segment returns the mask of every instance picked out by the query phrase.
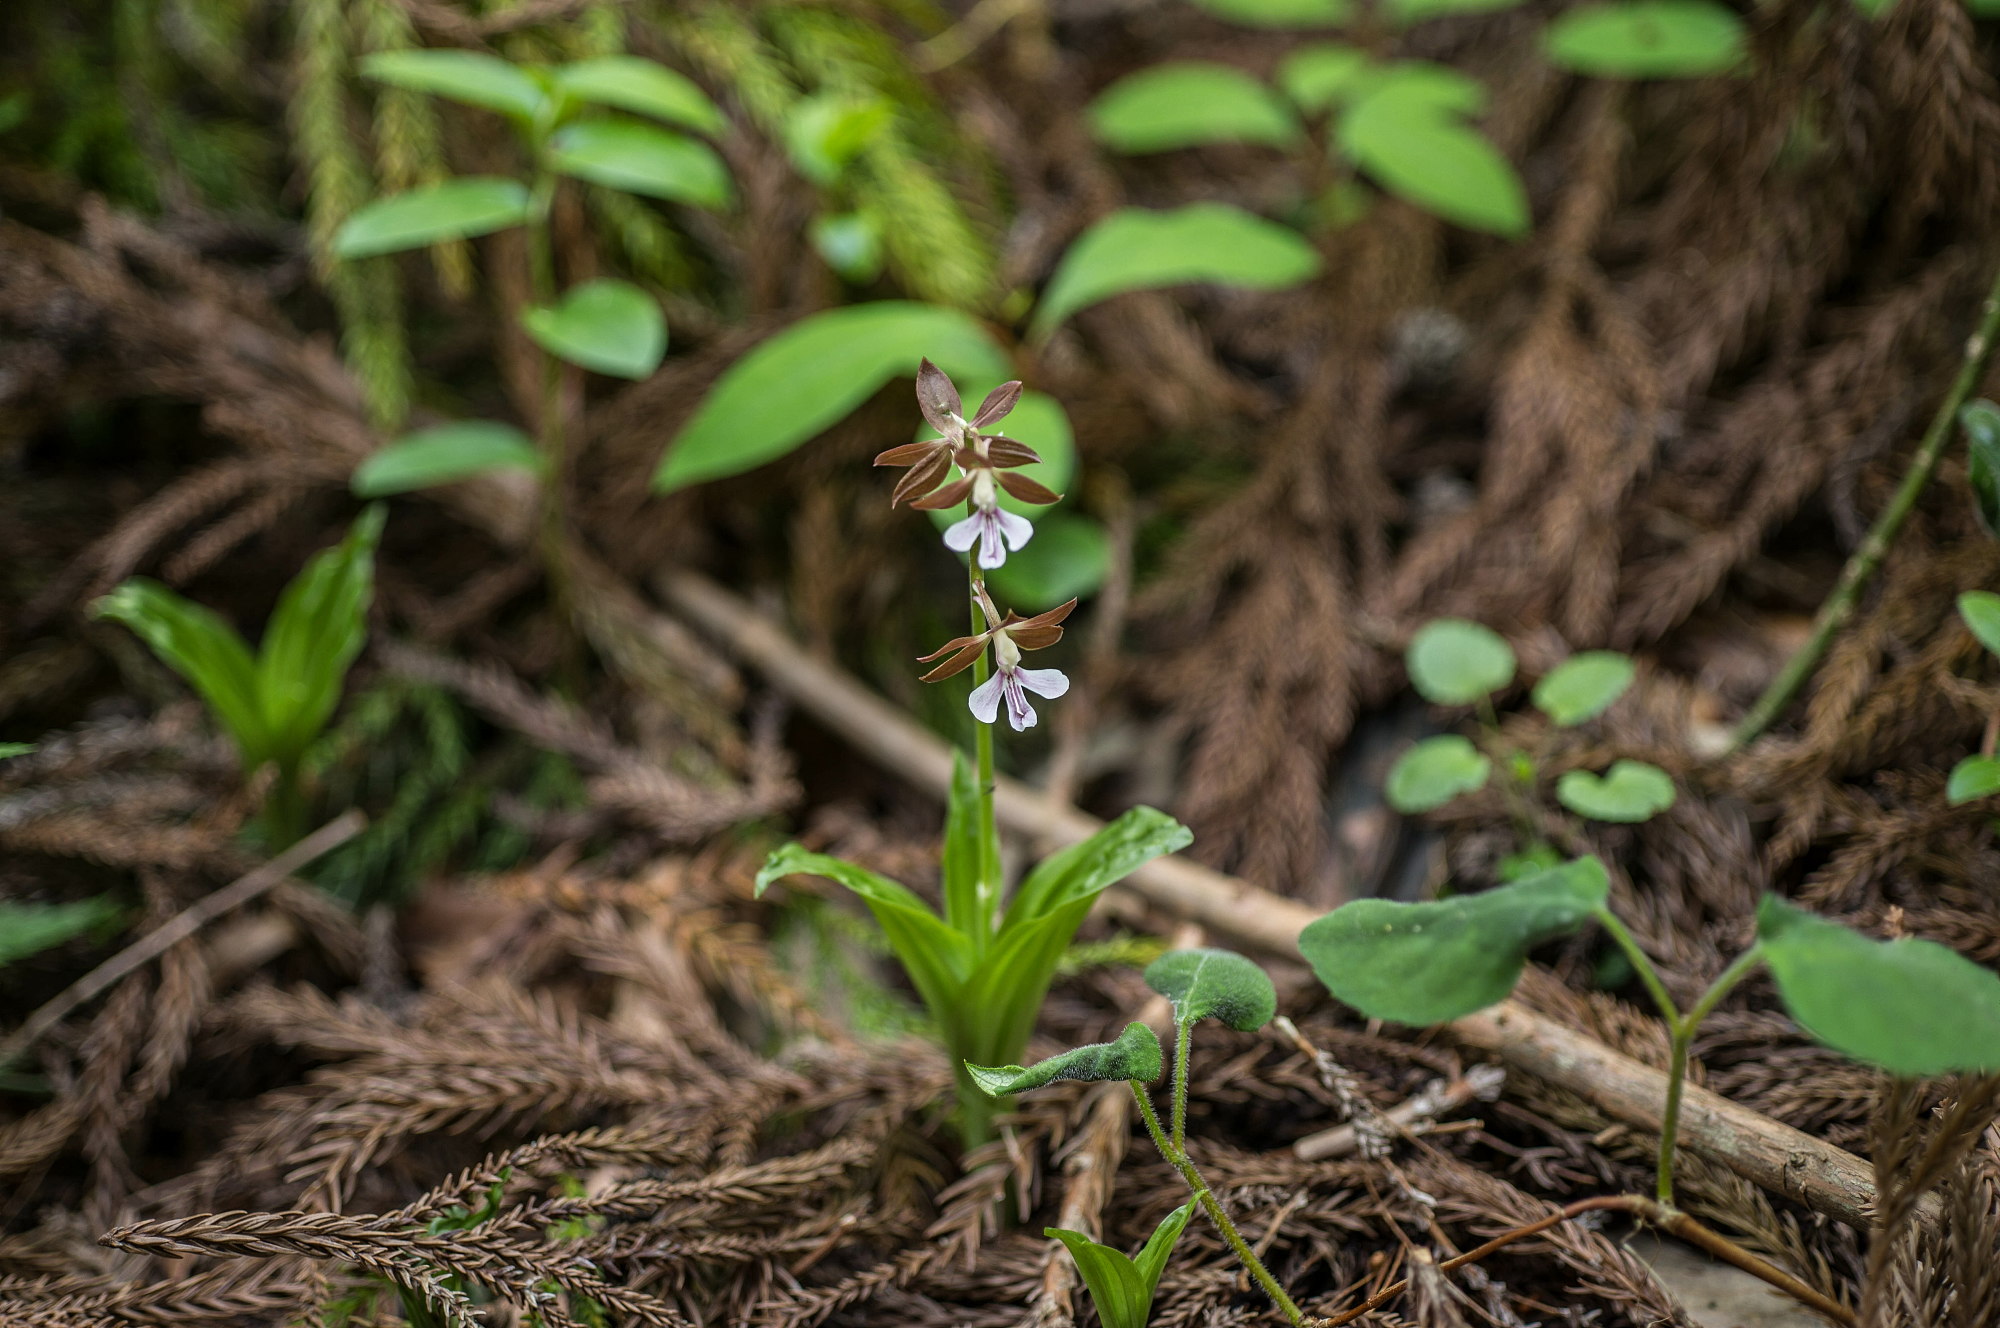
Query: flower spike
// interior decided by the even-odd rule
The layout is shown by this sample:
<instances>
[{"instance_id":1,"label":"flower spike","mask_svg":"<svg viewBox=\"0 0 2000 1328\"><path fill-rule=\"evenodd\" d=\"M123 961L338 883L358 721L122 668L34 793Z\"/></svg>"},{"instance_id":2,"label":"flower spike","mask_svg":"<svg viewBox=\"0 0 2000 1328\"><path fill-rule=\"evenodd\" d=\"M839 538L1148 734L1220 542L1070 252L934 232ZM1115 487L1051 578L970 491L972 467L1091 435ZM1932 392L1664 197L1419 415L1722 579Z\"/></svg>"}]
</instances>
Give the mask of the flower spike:
<instances>
[{"instance_id":1,"label":"flower spike","mask_svg":"<svg viewBox=\"0 0 2000 1328\"><path fill-rule=\"evenodd\" d=\"M978 496L974 489L978 476L989 477L982 491L991 491L992 477L1003 470L1040 461L1038 453L1016 440L982 434L980 430L1007 415L1019 401L1021 382L1011 380L990 392L970 421L964 418L961 397L947 375L926 358L922 361L917 380L917 399L924 418L942 436L889 448L875 457L875 465L910 468L892 492L892 506L906 503L921 510L942 509ZM1052 491L1023 477L1000 477L1001 485L1018 497L1017 484L1026 492L1049 495L1021 500L1042 503L1057 501ZM955 462L963 472L960 479L945 483ZM1023 533L1013 544L1015 548L1028 537Z\"/></svg>"},{"instance_id":2,"label":"flower spike","mask_svg":"<svg viewBox=\"0 0 2000 1328\"><path fill-rule=\"evenodd\" d=\"M1075 598L1053 609L1025 620L1012 612L985 632L953 639L919 661L944 660L922 678L926 682L938 681L963 671L982 655L990 642L994 652L995 672L991 678L971 693L968 707L982 723L994 724L1004 702L1010 726L1018 732L1036 724L1038 717L1025 695L1030 692L1051 700L1066 694L1070 684L1066 676L1056 669L1037 670L1021 668L1021 651L1046 648L1058 642L1064 633L1061 625L1078 603Z\"/></svg>"}]
</instances>

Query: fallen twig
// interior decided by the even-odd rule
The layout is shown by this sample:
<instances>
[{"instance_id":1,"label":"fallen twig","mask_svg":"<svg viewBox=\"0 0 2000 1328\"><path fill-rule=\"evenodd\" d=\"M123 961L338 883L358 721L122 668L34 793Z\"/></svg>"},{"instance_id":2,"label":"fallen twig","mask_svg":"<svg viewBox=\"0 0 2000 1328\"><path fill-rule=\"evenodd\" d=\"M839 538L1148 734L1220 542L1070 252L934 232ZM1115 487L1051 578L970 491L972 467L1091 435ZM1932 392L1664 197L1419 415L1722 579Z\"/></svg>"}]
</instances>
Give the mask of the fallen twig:
<instances>
[{"instance_id":1,"label":"fallen twig","mask_svg":"<svg viewBox=\"0 0 2000 1328\"><path fill-rule=\"evenodd\" d=\"M1406 1135L1426 1134L1436 1127L1436 1118L1476 1100L1496 1097L1502 1086L1503 1073L1493 1066L1473 1066L1463 1075L1452 1080L1435 1080L1406 1100L1380 1113L1394 1129ZM1294 1155L1304 1161L1317 1161L1350 1156L1361 1147L1361 1133L1352 1121L1301 1138L1293 1144Z\"/></svg>"}]
</instances>

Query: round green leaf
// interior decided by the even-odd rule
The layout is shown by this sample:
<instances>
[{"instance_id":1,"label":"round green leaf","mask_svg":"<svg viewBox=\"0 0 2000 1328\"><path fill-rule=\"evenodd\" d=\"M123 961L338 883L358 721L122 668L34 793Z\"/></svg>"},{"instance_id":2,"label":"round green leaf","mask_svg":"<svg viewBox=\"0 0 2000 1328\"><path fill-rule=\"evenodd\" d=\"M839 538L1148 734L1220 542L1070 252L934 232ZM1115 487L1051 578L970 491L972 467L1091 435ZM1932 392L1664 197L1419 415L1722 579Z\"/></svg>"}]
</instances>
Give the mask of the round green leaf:
<instances>
[{"instance_id":1,"label":"round green leaf","mask_svg":"<svg viewBox=\"0 0 2000 1328\"><path fill-rule=\"evenodd\" d=\"M440 242L482 235L524 223L530 212L530 198L527 189L516 181L494 177L464 177L381 198L359 208L347 218L334 237L333 248L337 257L354 259L421 247Z\"/></svg>"},{"instance_id":2,"label":"round green leaf","mask_svg":"<svg viewBox=\"0 0 2000 1328\"><path fill-rule=\"evenodd\" d=\"M1277 70L1276 83L1302 110L1309 112L1321 111L1346 100L1361 89L1372 66L1368 53L1356 47L1332 43L1323 43L1300 48L1285 58Z\"/></svg>"},{"instance_id":3,"label":"round green leaf","mask_svg":"<svg viewBox=\"0 0 2000 1328\"><path fill-rule=\"evenodd\" d=\"M1342 150L1383 189L1451 223L1507 237L1519 236L1529 230L1530 218L1525 189L1511 164L1477 130L1441 112L1432 101L1389 86L1365 96L1340 119L1335 135Z\"/></svg>"},{"instance_id":4,"label":"round green leaf","mask_svg":"<svg viewBox=\"0 0 2000 1328\"><path fill-rule=\"evenodd\" d=\"M1491 774L1491 761L1462 735L1443 735L1422 740L1405 752L1392 767L1385 785L1385 798L1395 810L1408 815L1431 811L1462 795L1484 788Z\"/></svg>"},{"instance_id":5,"label":"round green leaf","mask_svg":"<svg viewBox=\"0 0 2000 1328\"><path fill-rule=\"evenodd\" d=\"M678 133L635 122L612 120L591 120L571 124L557 131L550 141L549 162L557 171L613 189L716 210L727 207L733 194L730 177L721 159L706 145Z\"/></svg>"},{"instance_id":6,"label":"round green leaf","mask_svg":"<svg viewBox=\"0 0 2000 1328\"><path fill-rule=\"evenodd\" d=\"M1982 398L1968 404L1959 411L1959 420L1968 437L1969 482L1973 493L1975 513L1989 536L2000 536L2000 407Z\"/></svg>"},{"instance_id":7,"label":"round green leaf","mask_svg":"<svg viewBox=\"0 0 2000 1328\"><path fill-rule=\"evenodd\" d=\"M966 1068L976 1085L990 1096L1001 1097L1038 1088L1059 1080L1102 1081L1136 1080L1149 1083L1160 1078L1163 1066L1162 1050L1157 1035L1145 1024L1135 1022L1128 1025L1115 1042L1078 1047L1037 1063L1033 1067L1009 1066L990 1067L967 1064Z\"/></svg>"},{"instance_id":8,"label":"round green leaf","mask_svg":"<svg viewBox=\"0 0 2000 1328\"><path fill-rule=\"evenodd\" d=\"M550 354L595 372L632 379L643 379L658 368L667 346L667 326L658 302L630 283L612 279L597 279L574 286L556 306L530 308L522 312L522 325L533 340Z\"/></svg>"},{"instance_id":9,"label":"round green leaf","mask_svg":"<svg viewBox=\"0 0 2000 1328\"><path fill-rule=\"evenodd\" d=\"M1316 28L1337 27L1347 22L1352 14L1351 0L1191 0L1196 6L1218 18L1245 26L1265 28Z\"/></svg>"},{"instance_id":10,"label":"round green leaf","mask_svg":"<svg viewBox=\"0 0 2000 1328\"><path fill-rule=\"evenodd\" d=\"M566 65L553 72L554 89L575 100L604 105L690 128L711 136L719 135L727 127L723 116L706 94L688 78L655 62L632 55L606 55Z\"/></svg>"},{"instance_id":11,"label":"round green leaf","mask_svg":"<svg viewBox=\"0 0 2000 1328\"><path fill-rule=\"evenodd\" d=\"M2000 759L1976 755L1964 758L1953 769L1948 777L1947 796L1950 805L1957 806L2000 793Z\"/></svg>"},{"instance_id":12,"label":"round green leaf","mask_svg":"<svg viewBox=\"0 0 2000 1328\"><path fill-rule=\"evenodd\" d=\"M1959 595L1956 602L1960 616L1972 633L1989 652L2000 655L2000 594L1983 591L1968 591Z\"/></svg>"},{"instance_id":13,"label":"round green leaf","mask_svg":"<svg viewBox=\"0 0 2000 1328\"><path fill-rule=\"evenodd\" d=\"M1031 325L1031 336L1043 340L1064 320L1085 307L1123 292L1205 282L1262 290L1284 288L1309 279L1321 269L1319 254L1298 233L1224 203L1195 203L1168 211L1123 208L1091 226L1067 249L1044 293Z\"/></svg>"},{"instance_id":14,"label":"round green leaf","mask_svg":"<svg viewBox=\"0 0 2000 1328\"><path fill-rule=\"evenodd\" d=\"M1168 952L1152 962L1144 971L1144 980L1155 991L1171 1000L1177 1025L1211 1017L1238 1031L1254 1031L1270 1021L1276 1012L1276 993L1268 976L1260 966L1235 952L1213 948L1194 948Z\"/></svg>"},{"instance_id":15,"label":"round green leaf","mask_svg":"<svg viewBox=\"0 0 2000 1328\"><path fill-rule=\"evenodd\" d=\"M1551 61L1582 75L1617 78L1666 78L1702 76L1727 72L1742 63L1747 49L1745 27L1735 12L1712 0L1629 0L1623 3L1594 4L1572 9L1555 20L1544 32L1544 48Z\"/></svg>"},{"instance_id":16,"label":"round green leaf","mask_svg":"<svg viewBox=\"0 0 2000 1328\"><path fill-rule=\"evenodd\" d=\"M534 121L546 105L546 95L536 79L504 59L472 51L439 49L386 51L366 56L358 63L361 74L376 81L492 110L525 122Z\"/></svg>"},{"instance_id":17,"label":"round green leaf","mask_svg":"<svg viewBox=\"0 0 2000 1328\"><path fill-rule=\"evenodd\" d=\"M1905 1076L2000 1070L2000 977L1940 944L1915 938L1878 942L1790 905L1774 896L1765 896L1758 909L1759 943L1788 1011L1809 1034L1843 1054Z\"/></svg>"},{"instance_id":18,"label":"round green leaf","mask_svg":"<svg viewBox=\"0 0 2000 1328\"><path fill-rule=\"evenodd\" d=\"M1115 81L1090 104L1087 112L1095 137L1110 149L1130 154L1150 153L1204 144L1243 143L1288 147L1301 139L1301 129L1287 108L1264 83L1233 67L1212 62L1164 62Z\"/></svg>"},{"instance_id":19,"label":"round green leaf","mask_svg":"<svg viewBox=\"0 0 2000 1328\"><path fill-rule=\"evenodd\" d=\"M1558 801L1577 814L1600 822L1640 823L1673 805L1677 794L1669 774L1645 762L1621 759L1615 762L1604 776L1581 770L1567 772L1558 779L1555 790Z\"/></svg>"},{"instance_id":20,"label":"round green leaf","mask_svg":"<svg viewBox=\"0 0 2000 1328\"><path fill-rule=\"evenodd\" d=\"M1008 607L1030 613L1044 611L1070 599L1092 596L1102 587L1110 567L1110 542L1103 526L1097 521L1053 508L1042 508L1029 543L987 574L996 594Z\"/></svg>"},{"instance_id":21,"label":"round green leaf","mask_svg":"<svg viewBox=\"0 0 2000 1328\"><path fill-rule=\"evenodd\" d=\"M436 426L407 434L373 453L356 468L350 484L357 497L376 498L453 482L496 470L513 469L540 475L545 471L545 457L524 433L509 425L491 421L467 420Z\"/></svg>"},{"instance_id":22,"label":"round green leaf","mask_svg":"<svg viewBox=\"0 0 2000 1328\"><path fill-rule=\"evenodd\" d=\"M1610 888L1601 862L1589 856L1484 893L1414 905L1369 898L1347 904L1307 925L1299 939L1300 950L1331 994L1367 1016L1423 1026L1454 1019L1504 1000L1517 981L1532 946L1574 932L1603 909Z\"/></svg>"},{"instance_id":23,"label":"round green leaf","mask_svg":"<svg viewBox=\"0 0 2000 1328\"><path fill-rule=\"evenodd\" d=\"M1513 680L1516 663L1513 650L1502 637L1483 625L1459 618L1439 618L1424 625L1413 637L1406 651L1406 667L1413 686L1428 700L1438 705L1464 705L1473 703L1507 686Z\"/></svg>"},{"instance_id":24,"label":"round green leaf","mask_svg":"<svg viewBox=\"0 0 2000 1328\"><path fill-rule=\"evenodd\" d=\"M1532 703L1560 727L1573 726L1600 715L1622 696L1634 680L1635 668L1630 658L1616 651L1584 651L1564 661L1537 683L1531 695Z\"/></svg>"}]
</instances>

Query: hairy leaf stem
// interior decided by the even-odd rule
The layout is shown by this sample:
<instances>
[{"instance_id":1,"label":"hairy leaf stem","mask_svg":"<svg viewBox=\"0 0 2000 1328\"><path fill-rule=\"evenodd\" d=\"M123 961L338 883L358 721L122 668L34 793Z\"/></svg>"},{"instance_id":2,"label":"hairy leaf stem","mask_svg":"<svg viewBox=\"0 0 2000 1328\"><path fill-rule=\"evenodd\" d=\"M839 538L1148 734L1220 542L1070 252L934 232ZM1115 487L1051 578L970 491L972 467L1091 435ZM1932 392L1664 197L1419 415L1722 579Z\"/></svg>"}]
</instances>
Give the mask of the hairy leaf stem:
<instances>
[{"instance_id":1,"label":"hairy leaf stem","mask_svg":"<svg viewBox=\"0 0 2000 1328\"><path fill-rule=\"evenodd\" d=\"M1173 1145L1178 1152L1185 1153L1185 1131L1187 1096L1187 1068L1193 1019L1177 1020L1177 1038L1174 1064L1171 1133Z\"/></svg>"}]
</instances>

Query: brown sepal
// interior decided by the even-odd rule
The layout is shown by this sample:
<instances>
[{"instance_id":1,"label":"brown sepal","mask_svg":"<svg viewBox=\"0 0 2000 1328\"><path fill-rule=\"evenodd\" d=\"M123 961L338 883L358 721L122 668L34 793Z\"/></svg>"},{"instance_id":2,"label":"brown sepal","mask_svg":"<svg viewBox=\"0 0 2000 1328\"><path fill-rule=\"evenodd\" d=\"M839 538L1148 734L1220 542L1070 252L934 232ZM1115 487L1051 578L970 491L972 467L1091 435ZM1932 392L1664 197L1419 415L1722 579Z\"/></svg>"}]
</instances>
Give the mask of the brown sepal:
<instances>
[{"instance_id":1,"label":"brown sepal","mask_svg":"<svg viewBox=\"0 0 2000 1328\"><path fill-rule=\"evenodd\" d=\"M942 450L949 451L942 439L913 442L890 448L878 454L872 463L876 466L909 466L917 464Z\"/></svg>"},{"instance_id":2,"label":"brown sepal","mask_svg":"<svg viewBox=\"0 0 2000 1328\"><path fill-rule=\"evenodd\" d=\"M971 491L973 480L967 476L947 484L924 497L912 500L909 506L919 510L940 510L952 507L966 500Z\"/></svg>"},{"instance_id":3,"label":"brown sepal","mask_svg":"<svg viewBox=\"0 0 2000 1328\"><path fill-rule=\"evenodd\" d=\"M898 483L892 493L892 506L919 498L933 490L949 472L950 462L948 454L941 450L911 468Z\"/></svg>"},{"instance_id":4,"label":"brown sepal","mask_svg":"<svg viewBox=\"0 0 2000 1328\"><path fill-rule=\"evenodd\" d=\"M1016 499L1030 504L1045 505L1054 504L1060 500L1060 495L1043 485L1023 475L1001 471L996 477L1001 487Z\"/></svg>"},{"instance_id":5,"label":"brown sepal","mask_svg":"<svg viewBox=\"0 0 2000 1328\"><path fill-rule=\"evenodd\" d=\"M983 428L1008 414L1015 406L1021 394L1023 384L1018 380L1001 384L987 395L970 422L975 428Z\"/></svg>"},{"instance_id":6,"label":"brown sepal","mask_svg":"<svg viewBox=\"0 0 2000 1328\"><path fill-rule=\"evenodd\" d=\"M962 414L963 408L958 392L947 375L925 357L921 362L916 382L916 396L925 419L942 434L950 435L953 430L950 417Z\"/></svg>"},{"instance_id":7,"label":"brown sepal","mask_svg":"<svg viewBox=\"0 0 2000 1328\"><path fill-rule=\"evenodd\" d=\"M1038 462L1042 459L1035 450L1023 443L1004 436L992 436L987 439L987 452L989 464L995 468L1014 467Z\"/></svg>"}]
</instances>

